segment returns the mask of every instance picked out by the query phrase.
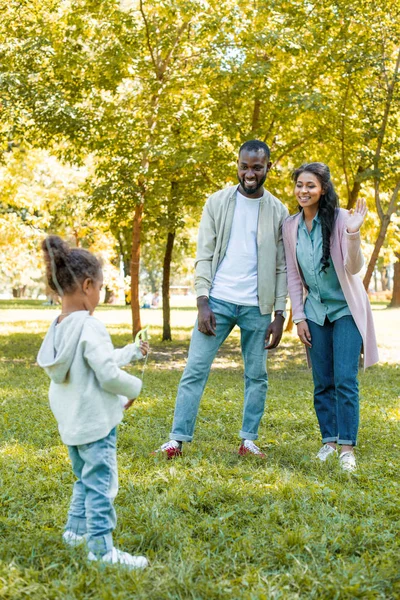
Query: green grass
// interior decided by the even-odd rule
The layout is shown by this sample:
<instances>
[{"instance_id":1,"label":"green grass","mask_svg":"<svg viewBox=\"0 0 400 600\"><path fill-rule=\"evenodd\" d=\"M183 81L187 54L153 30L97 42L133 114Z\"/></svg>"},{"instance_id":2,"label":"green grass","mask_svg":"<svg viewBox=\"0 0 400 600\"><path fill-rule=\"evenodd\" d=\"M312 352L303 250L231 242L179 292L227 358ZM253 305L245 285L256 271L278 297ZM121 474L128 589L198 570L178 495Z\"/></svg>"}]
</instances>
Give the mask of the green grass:
<instances>
[{"instance_id":1,"label":"green grass","mask_svg":"<svg viewBox=\"0 0 400 600\"><path fill-rule=\"evenodd\" d=\"M61 442L47 400L48 378L35 364L35 357L53 311L47 307L33 306L41 313L26 311L23 303L0 311L0 429L0 599L197 599L367 599L400 597L399 556L399 369L391 347L386 347L386 361L360 375L362 403L357 476L341 474L335 461L323 466L313 459L319 447L319 433L313 409L311 375L306 368L302 350L294 337L286 334L281 347L269 357L270 386L268 404L260 431L260 444L269 455L266 463L236 455L242 407L242 369L237 333L233 334L216 361L202 403L193 444L185 446L184 458L171 462L149 456L149 452L168 438L176 390L184 364L194 312L174 311L176 341L167 344L157 341L160 330L159 311L144 311L143 318L152 323L152 354L146 370L144 391L119 428L120 489L116 502L118 521L114 542L125 551L146 553L152 565L141 574L86 563L84 549L68 550L60 543L73 481L66 449ZM100 311L98 316L108 322L116 346L130 342L129 310ZM386 322L388 335L398 321L400 312L378 310L380 336L388 340L382 324Z\"/></svg>"}]
</instances>

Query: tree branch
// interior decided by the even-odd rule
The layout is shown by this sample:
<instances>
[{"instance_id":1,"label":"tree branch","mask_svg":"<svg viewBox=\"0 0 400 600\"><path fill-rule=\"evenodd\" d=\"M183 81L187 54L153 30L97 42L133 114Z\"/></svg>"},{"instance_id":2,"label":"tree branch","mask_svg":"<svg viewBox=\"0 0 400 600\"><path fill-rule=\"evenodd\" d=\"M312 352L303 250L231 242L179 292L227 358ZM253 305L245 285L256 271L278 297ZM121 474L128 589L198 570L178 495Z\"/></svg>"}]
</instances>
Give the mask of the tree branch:
<instances>
[{"instance_id":1,"label":"tree branch","mask_svg":"<svg viewBox=\"0 0 400 600\"><path fill-rule=\"evenodd\" d=\"M218 184L208 175L206 171L202 166L198 165L197 166L201 174L207 182L213 186L214 188L218 188Z\"/></svg>"},{"instance_id":2,"label":"tree branch","mask_svg":"<svg viewBox=\"0 0 400 600\"><path fill-rule=\"evenodd\" d=\"M400 178L397 182L391 198L387 212L387 213L390 217L391 215L395 210L395 207L397 199L400 189Z\"/></svg>"},{"instance_id":3,"label":"tree branch","mask_svg":"<svg viewBox=\"0 0 400 600\"><path fill-rule=\"evenodd\" d=\"M282 159L295 149L299 147L300 147L306 143L306 140L302 140L293 144L287 148L285 150L281 155L279 155L277 159L273 162L272 167L273 168L277 166Z\"/></svg>"},{"instance_id":4,"label":"tree branch","mask_svg":"<svg viewBox=\"0 0 400 600\"><path fill-rule=\"evenodd\" d=\"M276 117L276 115L273 115L271 121L267 130L263 140L265 143L271 133L272 130L275 123Z\"/></svg>"},{"instance_id":5,"label":"tree branch","mask_svg":"<svg viewBox=\"0 0 400 600\"><path fill-rule=\"evenodd\" d=\"M258 128L260 118L260 114L261 100L257 95L254 99L254 103L252 119L251 130L251 135L255 134Z\"/></svg>"},{"instance_id":6,"label":"tree branch","mask_svg":"<svg viewBox=\"0 0 400 600\"><path fill-rule=\"evenodd\" d=\"M377 210L380 220L383 220L384 214L381 203L380 196L379 165L382 147L387 125L395 88L400 67L400 47L398 54L392 80L388 88L388 92L386 100L384 112L382 120L382 124L378 134L378 142L373 162L374 168L374 178L375 200Z\"/></svg>"},{"instance_id":7,"label":"tree branch","mask_svg":"<svg viewBox=\"0 0 400 600\"><path fill-rule=\"evenodd\" d=\"M160 69L159 75L159 79L162 80L166 70L168 68L170 60L184 32L188 27L191 21L187 21L182 24L178 31L175 39L166 57L162 62Z\"/></svg>"},{"instance_id":8,"label":"tree branch","mask_svg":"<svg viewBox=\"0 0 400 600\"><path fill-rule=\"evenodd\" d=\"M140 0L140 10L145 25L146 33L146 40L147 44L155 71L157 78L158 76L158 67L157 62L154 55L150 40L150 32L147 18L144 11L143 4L143 0Z\"/></svg>"},{"instance_id":9,"label":"tree branch","mask_svg":"<svg viewBox=\"0 0 400 600\"><path fill-rule=\"evenodd\" d=\"M349 181L346 164L345 147L344 141L345 135L345 120L346 114L347 102L350 86L350 79L349 77L347 84L344 97L342 110L341 121L341 146L342 166L345 178L348 200L348 204L350 201L350 194L351 196Z\"/></svg>"}]
</instances>

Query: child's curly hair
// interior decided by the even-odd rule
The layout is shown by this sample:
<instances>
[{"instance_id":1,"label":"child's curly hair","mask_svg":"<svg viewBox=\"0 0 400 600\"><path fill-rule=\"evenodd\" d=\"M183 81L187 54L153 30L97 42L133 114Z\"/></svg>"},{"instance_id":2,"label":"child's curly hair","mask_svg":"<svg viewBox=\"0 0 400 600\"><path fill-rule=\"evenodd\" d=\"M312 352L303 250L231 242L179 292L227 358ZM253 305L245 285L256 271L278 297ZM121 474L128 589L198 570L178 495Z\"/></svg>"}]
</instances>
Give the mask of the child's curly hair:
<instances>
[{"instance_id":1,"label":"child's curly hair","mask_svg":"<svg viewBox=\"0 0 400 600\"><path fill-rule=\"evenodd\" d=\"M58 236L54 235L50 235L43 240L42 245L46 267L46 272L47 278L50 288L56 292L61 296L66 293L74 293L78 287L80 287L85 279L89 278L96 282L101 277L102 269L101 261L87 250L80 248L72 248Z\"/></svg>"}]
</instances>

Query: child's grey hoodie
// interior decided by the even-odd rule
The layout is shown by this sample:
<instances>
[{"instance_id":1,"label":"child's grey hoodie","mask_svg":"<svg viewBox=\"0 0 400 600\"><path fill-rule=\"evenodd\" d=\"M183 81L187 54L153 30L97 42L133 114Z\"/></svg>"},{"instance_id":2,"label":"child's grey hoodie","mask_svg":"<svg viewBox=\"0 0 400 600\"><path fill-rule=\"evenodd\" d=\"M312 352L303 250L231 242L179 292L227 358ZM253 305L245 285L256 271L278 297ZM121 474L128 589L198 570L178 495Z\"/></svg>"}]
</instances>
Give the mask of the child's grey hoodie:
<instances>
[{"instance_id":1,"label":"child's grey hoodie","mask_svg":"<svg viewBox=\"0 0 400 600\"><path fill-rule=\"evenodd\" d=\"M105 437L123 419L123 404L139 395L142 383L139 379L118 368L127 364L134 358L143 358L135 344L130 344L121 349L114 349L109 335L104 325L87 311L76 311L57 324L57 318L51 325L40 348L37 359L39 365L44 368L51 380L49 392L50 406L58 424L61 437L65 444L74 446L93 442Z\"/></svg>"}]
</instances>

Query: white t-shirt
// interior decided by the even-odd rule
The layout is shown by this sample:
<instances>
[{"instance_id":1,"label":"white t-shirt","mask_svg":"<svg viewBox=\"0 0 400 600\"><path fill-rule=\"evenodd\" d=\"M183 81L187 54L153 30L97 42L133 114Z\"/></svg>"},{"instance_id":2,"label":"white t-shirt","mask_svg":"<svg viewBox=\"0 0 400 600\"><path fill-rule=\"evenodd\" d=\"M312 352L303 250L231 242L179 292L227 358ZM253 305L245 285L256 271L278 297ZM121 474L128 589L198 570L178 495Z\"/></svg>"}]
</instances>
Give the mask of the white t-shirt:
<instances>
[{"instance_id":1,"label":"white t-shirt","mask_svg":"<svg viewBox=\"0 0 400 600\"><path fill-rule=\"evenodd\" d=\"M257 233L260 199L250 199L237 192L236 203L230 237L225 255L216 272L210 292L212 297L239 305L248 306L258 306L257 285Z\"/></svg>"}]
</instances>

